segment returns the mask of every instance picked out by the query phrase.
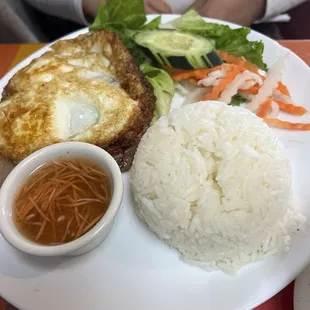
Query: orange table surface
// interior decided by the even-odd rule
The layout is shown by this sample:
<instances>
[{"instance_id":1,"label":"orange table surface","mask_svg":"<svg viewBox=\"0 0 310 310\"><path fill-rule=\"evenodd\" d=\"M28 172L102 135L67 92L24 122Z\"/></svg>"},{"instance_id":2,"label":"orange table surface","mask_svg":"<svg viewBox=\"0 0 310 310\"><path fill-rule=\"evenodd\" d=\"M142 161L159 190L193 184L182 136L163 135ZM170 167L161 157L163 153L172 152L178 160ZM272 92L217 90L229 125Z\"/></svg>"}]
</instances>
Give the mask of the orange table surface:
<instances>
[{"instance_id":1,"label":"orange table surface","mask_svg":"<svg viewBox=\"0 0 310 310\"><path fill-rule=\"evenodd\" d=\"M4 76L9 70L21 61L34 52L46 44L0 44L0 78ZM275 296L254 310L293 310L293 294L294 284L292 283L284 289ZM310 40L283 40L278 42L293 51L296 54L302 59L310 66ZM4 300L0 298L0 310L12 310L15 308L10 305Z\"/></svg>"}]
</instances>

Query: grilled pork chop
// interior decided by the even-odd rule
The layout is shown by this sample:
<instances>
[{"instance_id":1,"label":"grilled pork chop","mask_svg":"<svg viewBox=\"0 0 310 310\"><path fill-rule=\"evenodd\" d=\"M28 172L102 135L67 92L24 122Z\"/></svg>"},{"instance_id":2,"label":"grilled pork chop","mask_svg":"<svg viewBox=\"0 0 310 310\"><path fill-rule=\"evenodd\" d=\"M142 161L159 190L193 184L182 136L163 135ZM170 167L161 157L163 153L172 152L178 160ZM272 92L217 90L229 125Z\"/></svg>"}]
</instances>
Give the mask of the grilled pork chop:
<instances>
[{"instance_id":1,"label":"grilled pork chop","mask_svg":"<svg viewBox=\"0 0 310 310\"><path fill-rule=\"evenodd\" d=\"M64 141L81 141L94 144L107 150L116 160L123 171L129 169L137 146L143 134L148 127L153 115L156 100L152 88L146 80L135 62L117 35L109 31L103 30L92 33L81 35L74 39L59 41L53 45L50 50L16 73L5 88L0 106L0 152L15 161L19 161L38 149L51 144Z\"/></svg>"}]
</instances>

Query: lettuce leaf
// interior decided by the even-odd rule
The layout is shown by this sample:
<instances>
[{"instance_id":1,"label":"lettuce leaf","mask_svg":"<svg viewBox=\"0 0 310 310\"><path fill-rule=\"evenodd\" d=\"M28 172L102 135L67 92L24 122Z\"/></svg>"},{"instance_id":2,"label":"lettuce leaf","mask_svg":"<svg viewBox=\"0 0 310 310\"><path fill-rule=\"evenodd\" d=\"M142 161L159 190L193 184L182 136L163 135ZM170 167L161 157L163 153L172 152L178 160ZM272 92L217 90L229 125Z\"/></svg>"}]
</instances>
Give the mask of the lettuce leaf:
<instances>
[{"instance_id":1,"label":"lettuce leaf","mask_svg":"<svg viewBox=\"0 0 310 310\"><path fill-rule=\"evenodd\" d=\"M119 33L124 43L138 63L141 64L145 62L150 63L150 58L148 58L140 47L134 42L133 38L137 31L151 30L159 28L161 19L158 17L145 25L146 19L143 0L107 0L105 4L101 3L99 7L98 12L93 24L91 25L90 30L107 29ZM164 26L212 38L215 40L216 48L229 53L238 57L242 56L262 69L266 71L267 67L263 61L262 57L264 46L262 42L249 41L247 37L250 31L250 28L244 28L232 29L228 26L219 24L205 22L203 18L194 10L192 9L180 17L165 25Z\"/></svg>"},{"instance_id":2,"label":"lettuce leaf","mask_svg":"<svg viewBox=\"0 0 310 310\"><path fill-rule=\"evenodd\" d=\"M143 26L146 21L146 16L144 8L144 0L107 0L105 4L101 3L98 10L96 17L93 23L90 27L90 30L108 29L112 31L121 31L125 29L131 29L135 30Z\"/></svg>"},{"instance_id":3,"label":"lettuce leaf","mask_svg":"<svg viewBox=\"0 0 310 310\"><path fill-rule=\"evenodd\" d=\"M206 36L214 38L217 38L221 36L231 30L229 26L225 25L211 23L205 22L203 18L193 9L191 9L184 14L170 22L159 27L162 29L164 28L169 29L173 28L181 31L185 31L193 33L199 35Z\"/></svg>"},{"instance_id":4,"label":"lettuce leaf","mask_svg":"<svg viewBox=\"0 0 310 310\"><path fill-rule=\"evenodd\" d=\"M146 24L140 28L138 29L142 31L148 30L151 30L158 29L159 26L161 22L161 16L157 16L159 17L154 18L152 21L147 24Z\"/></svg>"},{"instance_id":5,"label":"lettuce leaf","mask_svg":"<svg viewBox=\"0 0 310 310\"><path fill-rule=\"evenodd\" d=\"M229 26L206 22L203 19L195 10L192 9L180 17L165 25L163 25L159 28L174 28L178 30L192 33L207 37L213 38L215 41L216 49L227 52L235 56L240 57L242 56L265 71L267 67L262 58L264 47L263 42L249 41L247 37L251 30L245 27L236 29L231 29Z\"/></svg>"},{"instance_id":6,"label":"lettuce leaf","mask_svg":"<svg viewBox=\"0 0 310 310\"><path fill-rule=\"evenodd\" d=\"M267 70L267 66L263 61L263 56L264 46L263 42L259 41L249 41L246 36L252 31L248 28L241 28L232 30L230 34L226 34L215 40L216 44L216 48L219 50L224 51L235 56L239 57L243 56L252 63L257 65L260 69Z\"/></svg>"},{"instance_id":7,"label":"lettuce leaf","mask_svg":"<svg viewBox=\"0 0 310 310\"><path fill-rule=\"evenodd\" d=\"M89 29L93 31L103 29L107 29L111 31L116 32L120 35L121 40L139 65L147 63L151 63L151 59L144 53L143 49L136 44L133 38L138 31L150 30L157 29L161 21L161 16L157 17L145 25L146 17L144 9L144 4L143 0L107 0L105 4L101 3L98 10L95 20Z\"/></svg>"},{"instance_id":8,"label":"lettuce leaf","mask_svg":"<svg viewBox=\"0 0 310 310\"><path fill-rule=\"evenodd\" d=\"M171 102L173 97L175 93L175 87L174 83L171 78L167 72L161 69L154 67L150 65L141 65L140 68L146 78L153 87L155 96L157 98L155 111L153 116L152 123L154 122L162 116L168 114L170 110L171 106Z\"/></svg>"}]
</instances>

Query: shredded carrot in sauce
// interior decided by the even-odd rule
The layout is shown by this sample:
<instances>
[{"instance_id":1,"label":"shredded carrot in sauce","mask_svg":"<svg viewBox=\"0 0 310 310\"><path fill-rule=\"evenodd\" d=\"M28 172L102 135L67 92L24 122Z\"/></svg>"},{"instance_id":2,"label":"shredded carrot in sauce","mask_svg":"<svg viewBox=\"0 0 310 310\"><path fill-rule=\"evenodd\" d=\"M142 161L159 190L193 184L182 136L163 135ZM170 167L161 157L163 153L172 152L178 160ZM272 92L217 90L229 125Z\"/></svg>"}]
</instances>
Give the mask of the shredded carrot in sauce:
<instances>
[{"instance_id":1,"label":"shredded carrot in sauce","mask_svg":"<svg viewBox=\"0 0 310 310\"><path fill-rule=\"evenodd\" d=\"M44 165L33 174L29 178L21 188L15 198L13 215L19 231L29 239L45 245L53 245L71 241L84 234L97 223L107 210L111 197L111 190L109 178L105 171L98 168L86 160L70 158L71 159L57 161Z\"/></svg>"}]
</instances>

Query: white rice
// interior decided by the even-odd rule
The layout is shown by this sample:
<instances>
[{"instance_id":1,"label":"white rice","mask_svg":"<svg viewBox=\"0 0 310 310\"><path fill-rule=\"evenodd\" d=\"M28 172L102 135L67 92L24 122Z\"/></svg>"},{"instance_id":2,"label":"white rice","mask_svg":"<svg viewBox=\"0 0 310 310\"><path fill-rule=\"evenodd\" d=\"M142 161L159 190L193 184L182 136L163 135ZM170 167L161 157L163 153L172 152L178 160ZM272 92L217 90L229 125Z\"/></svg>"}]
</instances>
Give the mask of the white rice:
<instances>
[{"instance_id":1,"label":"white rice","mask_svg":"<svg viewBox=\"0 0 310 310\"><path fill-rule=\"evenodd\" d=\"M247 110L239 107L231 107L218 102L201 102L185 106L158 120L143 137L136 153L131 176L132 187L138 214L160 238L180 251L182 260L206 268L219 269L232 273L247 263L256 261L281 250L288 250L291 233L295 231L305 219L301 214L292 190L292 169L283 145L263 121Z\"/></svg>"}]
</instances>

